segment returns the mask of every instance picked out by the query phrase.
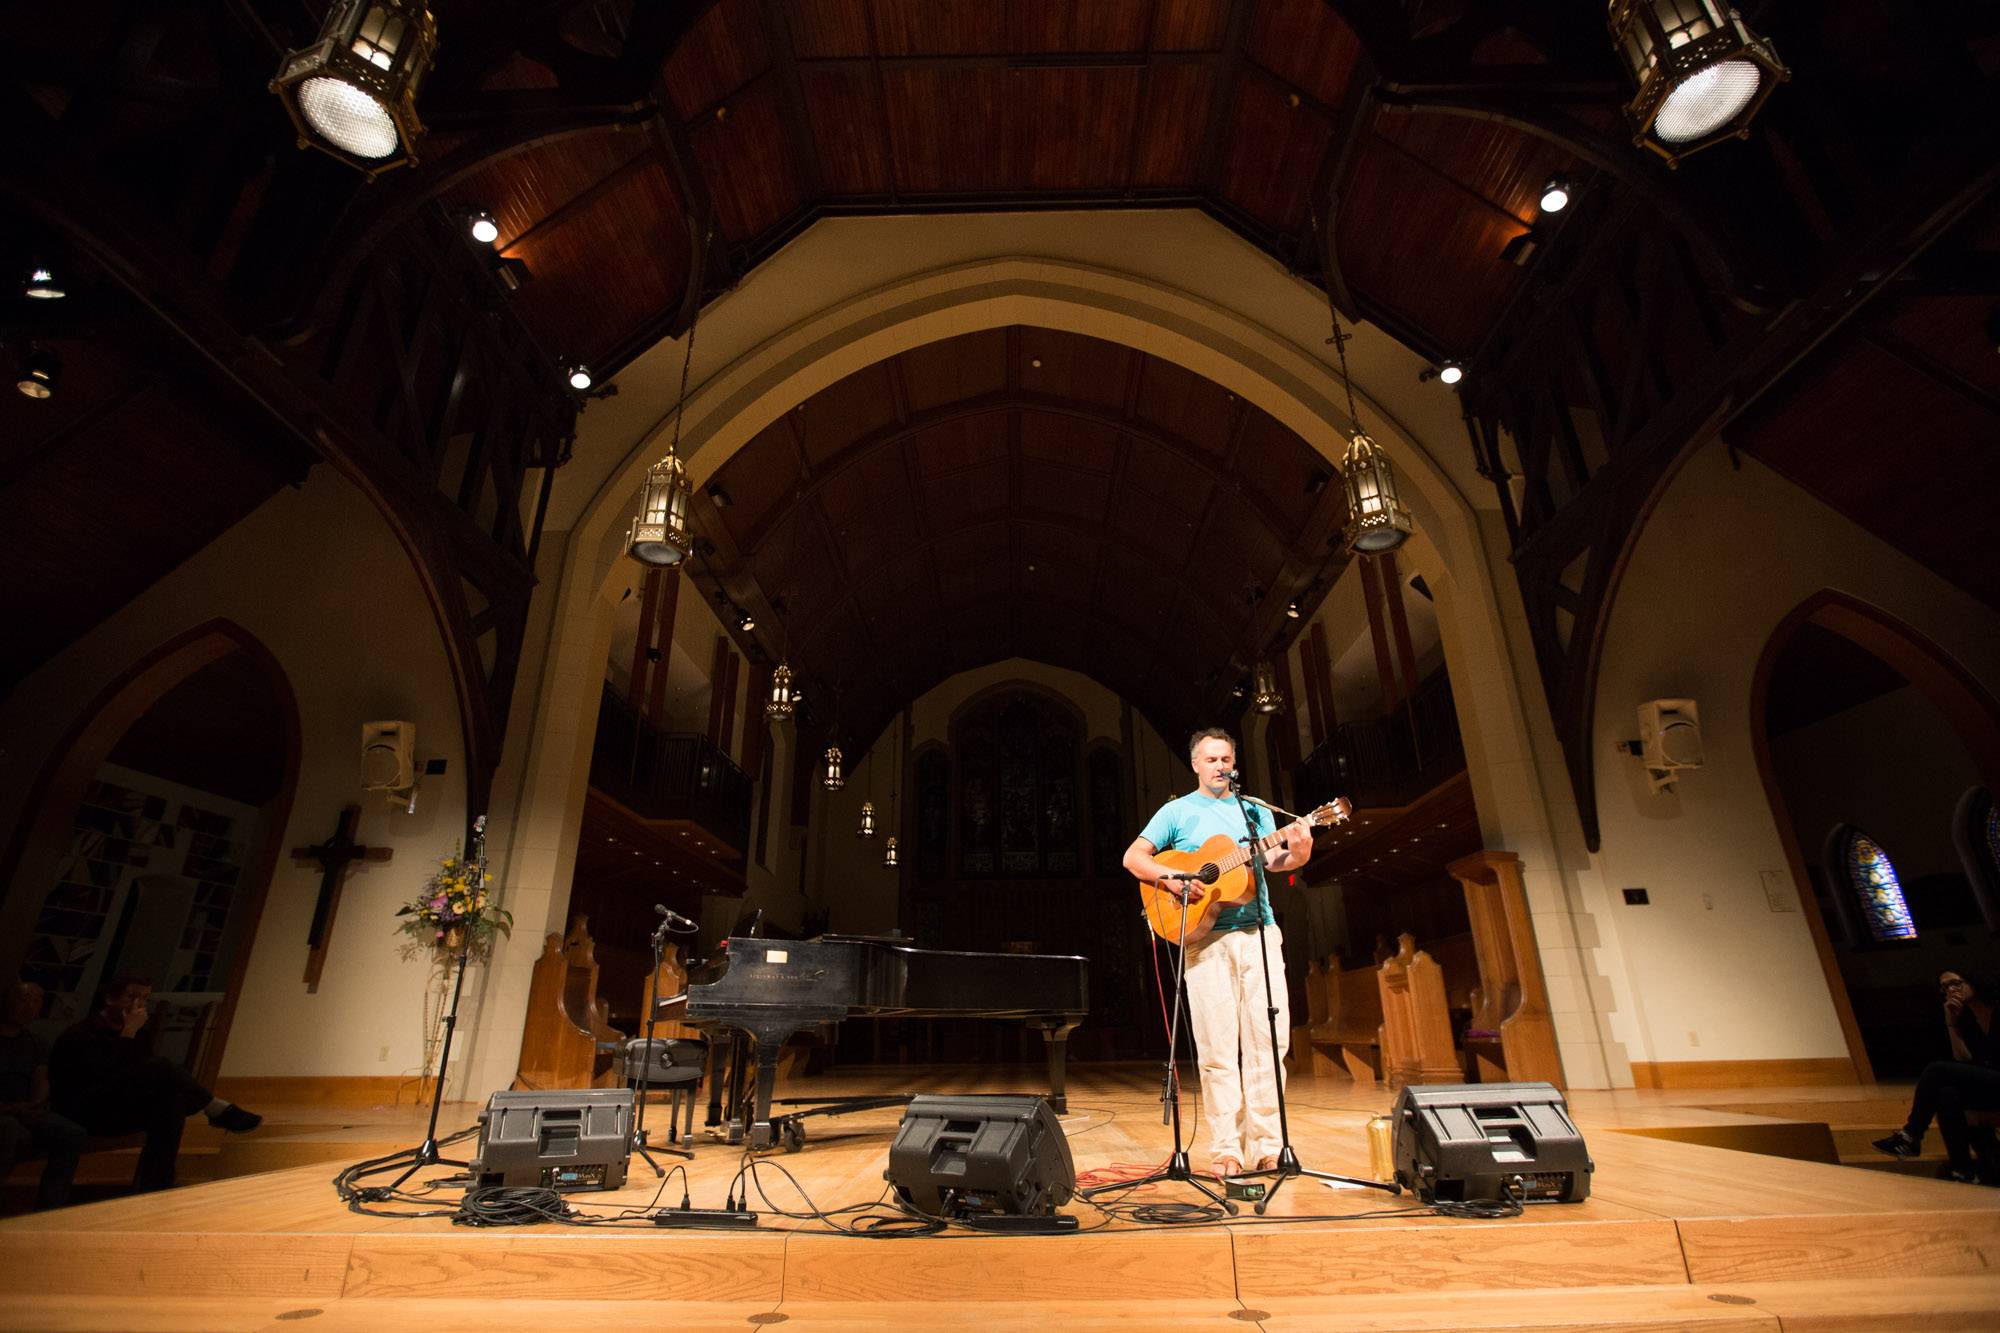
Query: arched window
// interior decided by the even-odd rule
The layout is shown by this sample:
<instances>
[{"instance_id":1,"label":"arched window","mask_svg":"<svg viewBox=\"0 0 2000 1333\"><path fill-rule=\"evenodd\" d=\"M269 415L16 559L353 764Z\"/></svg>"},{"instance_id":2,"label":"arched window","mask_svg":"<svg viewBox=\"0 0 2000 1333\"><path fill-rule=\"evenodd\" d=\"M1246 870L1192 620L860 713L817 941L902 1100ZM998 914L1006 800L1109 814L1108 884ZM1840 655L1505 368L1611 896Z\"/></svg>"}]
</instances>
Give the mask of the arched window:
<instances>
[{"instance_id":1,"label":"arched window","mask_svg":"<svg viewBox=\"0 0 2000 1333\"><path fill-rule=\"evenodd\" d=\"M1845 888L1844 900L1836 905L1857 907L1864 936L1856 931L1856 937L1878 943L1916 940L1917 930L1898 875L1888 854L1872 837L1852 824L1842 824L1835 829L1828 843L1828 870L1838 895Z\"/></svg>"},{"instance_id":2,"label":"arched window","mask_svg":"<svg viewBox=\"0 0 2000 1333\"><path fill-rule=\"evenodd\" d=\"M1122 872L1122 853L1131 840L1122 797L1125 781L1119 754L1108 746L1101 745L1091 750L1086 763L1090 824L1092 872L1099 876L1119 876Z\"/></svg>"},{"instance_id":3,"label":"arched window","mask_svg":"<svg viewBox=\"0 0 2000 1333\"><path fill-rule=\"evenodd\" d=\"M960 876L1061 877L1075 876L1080 870L1078 781L1080 740L1078 724L1057 702L1023 690L983 701L955 727L958 774L958 854Z\"/></svg>"},{"instance_id":4,"label":"arched window","mask_svg":"<svg viewBox=\"0 0 2000 1333\"><path fill-rule=\"evenodd\" d=\"M2000 805L1985 786L1968 789L1959 802L1954 815L1953 840L1981 917L1990 929L2000 930Z\"/></svg>"}]
</instances>

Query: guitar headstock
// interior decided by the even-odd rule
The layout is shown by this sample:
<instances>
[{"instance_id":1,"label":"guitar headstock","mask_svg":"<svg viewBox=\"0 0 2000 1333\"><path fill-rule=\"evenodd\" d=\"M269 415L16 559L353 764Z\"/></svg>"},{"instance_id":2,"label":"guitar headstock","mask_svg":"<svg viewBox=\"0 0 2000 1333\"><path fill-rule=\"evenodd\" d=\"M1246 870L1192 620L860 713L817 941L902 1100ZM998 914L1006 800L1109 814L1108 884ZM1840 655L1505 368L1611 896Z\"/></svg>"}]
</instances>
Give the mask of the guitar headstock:
<instances>
[{"instance_id":1,"label":"guitar headstock","mask_svg":"<svg viewBox=\"0 0 2000 1333\"><path fill-rule=\"evenodd\" d=\"M1314 827L1325 827L1345 822L1352 814L1352 803L1347 797L1339 797L1318 807L1307 816L1307 822Z\"/></svg>"}]
</instances>

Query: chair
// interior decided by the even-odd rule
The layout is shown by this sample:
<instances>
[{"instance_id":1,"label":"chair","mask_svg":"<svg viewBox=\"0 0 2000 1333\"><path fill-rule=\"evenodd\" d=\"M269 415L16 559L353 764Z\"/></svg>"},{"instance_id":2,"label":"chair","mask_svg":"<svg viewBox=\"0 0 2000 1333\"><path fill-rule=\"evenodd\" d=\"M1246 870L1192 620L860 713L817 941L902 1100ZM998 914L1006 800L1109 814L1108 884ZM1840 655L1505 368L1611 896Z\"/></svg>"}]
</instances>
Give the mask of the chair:
<instances>
[{"instance_id":1,"label":"chair","mask_svg":"<svg viewBox=\"0 0 2000 1333\"><path fill-rule=\"evenodd\" d=\"M694 1110L709 1057L709 1043L701 1039L656 1037L650 1040L639 1038L625 1042L623 1074L627 1085L636 1089L643 1084L648 1090L659 1089L668 1093L668 1144L693 1137ZM685 1106L685 1129L676 1127Z\"/></svg>"}]
</instances>

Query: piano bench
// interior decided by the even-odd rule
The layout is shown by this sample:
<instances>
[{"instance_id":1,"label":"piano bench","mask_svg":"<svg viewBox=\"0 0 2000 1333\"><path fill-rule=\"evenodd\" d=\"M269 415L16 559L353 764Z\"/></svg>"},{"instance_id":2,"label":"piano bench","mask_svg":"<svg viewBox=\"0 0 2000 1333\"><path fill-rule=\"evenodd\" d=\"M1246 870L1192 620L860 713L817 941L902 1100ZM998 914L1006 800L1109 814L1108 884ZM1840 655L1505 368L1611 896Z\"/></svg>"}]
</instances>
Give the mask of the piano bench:
<instances>
[{"instance_id":1,"label":"piano bench","mask_svg":"<svg viewBox=\"0 0 2000 1333\"><path fill-rule=\"evenodd\" d=\"M709 1043L703 1040L686 1038L655 1038L649 1042L642 1038L625 1042L623 1070L626 1084L636 1090L643 1083L648 1090L657 1089L668 1093L668 1142L674 1142L679 1137L692 1138L694 1126L694 1107L709 1057ZM683 1106L685 1110L685 1130L676 1132Z\"/></svg>"}]
</instances>

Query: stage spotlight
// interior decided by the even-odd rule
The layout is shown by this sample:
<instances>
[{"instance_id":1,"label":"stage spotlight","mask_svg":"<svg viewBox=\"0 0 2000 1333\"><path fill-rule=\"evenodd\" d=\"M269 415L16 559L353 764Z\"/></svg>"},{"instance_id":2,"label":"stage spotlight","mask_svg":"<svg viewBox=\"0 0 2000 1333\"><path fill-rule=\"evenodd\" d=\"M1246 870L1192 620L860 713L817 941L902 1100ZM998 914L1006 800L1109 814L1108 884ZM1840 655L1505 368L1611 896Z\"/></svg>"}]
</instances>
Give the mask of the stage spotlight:
<instances>
[{"instance_id":1,"label":"stage spotlight","mask_svg":"<svg viewBox=\"0 0 2000 1333\"><path fill-rule=\"evenodd\" d=\"M1464 368L1460 363L1454 360L1445 360L1438 368L1437 377L1444 384L1448 386L1456 385L1464 379Z\"/></svg>"},{"instance_id":2,"label":"stage spotlight","mask_svg":"<svg viewBox=\"0 0 2000 1333\"><path fill-rule=\"evenodd\" d=\"M1547 215L1560 212L1568 206L1571 198L1570 186L1566 178L1560 175L1555 175L1550 178L1543 187L1539 201L1540 210Z\"/></svg>"},{"instance_id":3,"label":"stage spotlight","mask_svg":"<svg viewBox=\"0 0 2000 1333\"><path fill-rule=\"evenodd\" d=\"M741 630L747 633L755 630L756 624L754 617L749 611L742 611L738 623Z\"/></svg>"},{"instance_id":4,"label":"stage spotlight","mask_svg":"<svg viewBox=\"0 0 2000 1333\"><path fill-rule=\"evenodd\" d=\"M60 376L60 362L53 351L30 344L23 353L17 375L16 388L24 396L45 401L53 396Z\"/></svg>"},{"instance_id":5,"label":"stage spotlight","mask_svg":"<svg viewBox=\"0 0 2000 1333\"><path fill-rule=\"evenodd\" d=\"M492 215L484 210L475 210L467 215L466 222L468 233L475 242L485 245L492 245L498 240L499 232L497 222Z\"/></svg>"},{"instance_id":6,"label":"stage spotlight","mask_svg":"<svg viewBox=\"0 0 2000 1333\"><path fill-rule=\"evenodd\" d=\"M581 364L574 364L567 369L566 374L567 382L572 389L580 393L590 390L594 382L591 372L587 367Z\"/></svg>"},{"instance_id":7,"label":"stage spotlight","mask_svg":"<svg viewBox=\"0 0 2000 1333\"><path fill-rule=\"evenodd\" d=\"M1500 256L1503 260L1516 266L1525 268L1532 260L1539 246L1539 240L1534 231L1530 230L1514 236L1503 247Z\"/></svg>"}]
</instances>

